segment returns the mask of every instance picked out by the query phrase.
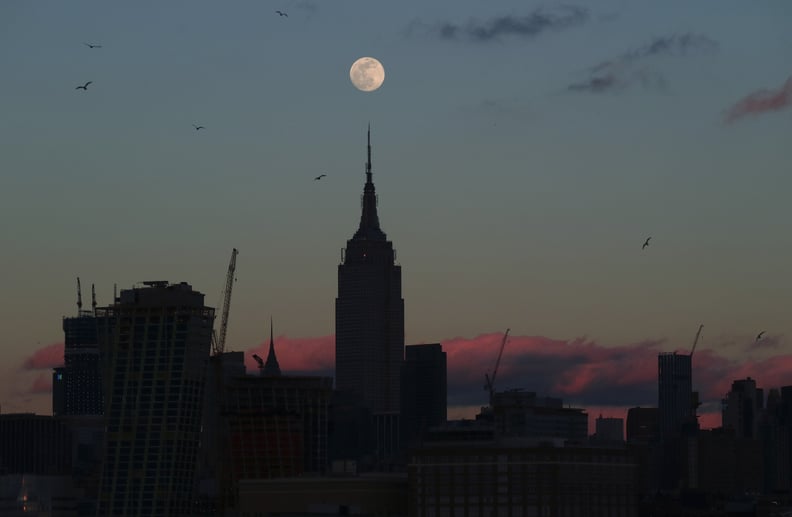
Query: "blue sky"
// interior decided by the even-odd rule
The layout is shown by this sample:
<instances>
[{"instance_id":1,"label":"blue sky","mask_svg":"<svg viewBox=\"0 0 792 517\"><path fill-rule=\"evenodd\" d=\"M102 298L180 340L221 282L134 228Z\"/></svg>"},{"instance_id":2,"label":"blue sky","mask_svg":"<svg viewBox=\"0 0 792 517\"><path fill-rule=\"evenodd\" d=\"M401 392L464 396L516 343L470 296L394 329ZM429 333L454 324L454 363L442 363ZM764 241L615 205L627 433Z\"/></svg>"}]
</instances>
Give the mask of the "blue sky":
<instances>
[{"instance_id":1,"label":"blue sky","mask_svg":"<svg viewBox=\"0 0 792 517\"><path fill-rule=\"evenodd\" d=\"M758 89L779 90L792 74L792 5L786 1L543 2L509 1L364 2L360 1L117 2L5 0L0 6L0 261L3 278L3 361L10 380L32 350L62 340L61 317L75 312L75 277L97 285L99 304L109 303L114 282L122 289L144 280L188 281L217 305L232 247L240 249L228 342L239 350L261 343L269 331L264 324L272 314L279 331L290 336L331 335L339 251L357 227L364 174L366 124L372 124L373 163L382 227L395 244L402 267L408 344L512 329L513 334L564 340L585 336L616 346L652 339L688 344L700 323L706 323L706 346L748 339L762 329L783 342L792 331L789 323L792 192L792 109L771 110L724 123L724 112ZM348 70L353 60L366 55L378 58L387 70L384 86L372 94L358 91L349 83ZM619 76L619 87L595 92L568 89L594 77L591 68L608 61ZM498 18L529 24L486 41L466 36L468 27L490 28ZM19 392L16 380L0 383L4 409ZM672 53L641 54L656 41L672 41ZM31 402L40 412L49 408L45 396ZM682 49L677 38L687 35L698 42ZM456 38L443 38L442 27L457 27ZM84 92L73 89L88 80L95 82ZM639 245L651 234L651 246L642 252ZM557 22L535 23L539 14Z\"/></svg>"}]
</instances>

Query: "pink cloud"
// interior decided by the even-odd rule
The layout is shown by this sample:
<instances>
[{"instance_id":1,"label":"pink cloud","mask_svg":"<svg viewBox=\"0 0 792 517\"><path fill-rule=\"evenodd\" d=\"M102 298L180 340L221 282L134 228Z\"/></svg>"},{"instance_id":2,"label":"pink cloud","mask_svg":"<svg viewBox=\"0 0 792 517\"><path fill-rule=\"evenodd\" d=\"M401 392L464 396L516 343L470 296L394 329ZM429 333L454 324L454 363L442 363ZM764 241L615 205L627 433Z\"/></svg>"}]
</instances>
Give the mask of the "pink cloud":
<instances>
[{"instance_id":1,"label":"pink cloud","mask_svg":"<svg viewBox=\"0 0 792 517\"><path fill-rule=\"evenodd\" d=\"M274 340L276 356L283 373L312 373L332 376L334 368L335 346L335 335L300 338L292 338L285 336L277 336ZM245 354L245 366L250 371L258 370L258 365L252 357L254 353L266 360L269 349L269 338L255 347L248 349Z\"/></svg>"},{"instance_id":2,"label":"pink cloud","mask_svg":"<svg viewBox=\"0 0 792 517\"><path fill-rule=\"evenodd\" d=\"M746 96L733 105L727 112L725 116L725 121L729 123L748 115L754 115L772 111L777 111L786 107L792 103L792 76L790 76L784 84L778 90L760 90L752 93Z\"/></svg>"},{"instance_id":3,"label":"pink cloud","mask_svg":"<svg viewBox=\"0 0 792 517\"><path fill-rule=\"evenodd\" d=\"M27 370L32 370L51 369L64 364L64 343L55 343L50 345L40 348L24 360L22 367Z\"/></svg>"},{"instance_id":4,"label":"pink cloud","mask_svg":"<svg viewBox=\"0 0 792 517\"><path fill-rule=\"evenodd\" d=\"M51 375L45 372L41 372L36 378L30 387L27 391L27 393L32 394L47 394L52 392L52 380Z\"/></svg>"}]
</instances>

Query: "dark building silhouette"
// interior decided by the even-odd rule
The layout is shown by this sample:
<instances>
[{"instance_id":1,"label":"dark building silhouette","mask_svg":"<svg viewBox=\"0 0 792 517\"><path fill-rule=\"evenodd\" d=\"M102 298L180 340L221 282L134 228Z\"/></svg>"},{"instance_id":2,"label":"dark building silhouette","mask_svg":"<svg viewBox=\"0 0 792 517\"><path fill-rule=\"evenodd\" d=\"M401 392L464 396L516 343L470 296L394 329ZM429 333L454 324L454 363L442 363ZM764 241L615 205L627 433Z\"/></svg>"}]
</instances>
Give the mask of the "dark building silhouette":
<instances>
[{"instance_id":1,"label":"dark building silhouette","mask_svg":"<svg viewBox=\"0 0 792 517\"><path fill-rule=\"evenodd\" d=\"M648 407L635 407L629 409L627 414L626 431L627 441L631 443L648 443L657 439L659 435L658 416L658 408Z\"/></svg>"},{"instance_id":2,"label":"dark building silhouette","mask_svg":"<svg viewBox=\"0 0 792 517\"><path fill-rule=\"evenodd\" d=\"M276 377L281 375L280 367L276 355L274 345L273 325L271 319L271 332L269 349L267 358L262 370L261 373L264 376Z\"/></svg>"},{"instance_id":3,"label":"dark building silhouette","mask_svg":"<svg viewBox=\"0 0 792 517\"><path fill-rule=\"evenodd\" d=\"M72 459L72 439L71 432L67 425L58 417L28 413L0 415L0 475L11 474L27 474L51 476L71 475Z\"/></svg>"},{"instance_id":4,"label":"dark building silhouette","mask_svg":"<svg viewBox=\"0 0 792 517\"><path fill-rule=\"evenodd\" d=\"M233 480L261 478L292 477L307 473L320 474L325 472L328 462L328 407L332 390L332 377L281 376L245 376L229 380L225 390L224 414L228 421L229 443L229 457L225 460L231 463Z\"/></svg>"},{"instance_id":5,"label":"dark building silhouette","mask_svg":"<svg viewBox=\"0 0 792 517\"><path fill-rule=\"evenodd\" d=\"M666 440L681 434L684 426L690 423L694 416L692 409L693 403L691 356L677 353L663 353L658 356L658 364L659 398L658 402L660 439Z\"/></svg>"},{"instance_id":6,"label":"dark building silhouette","mask_svg":"<svg viewBox=\"0 0 792 517\"><path fill-rule=\"evenodd\" d=\"M404 354L404 304L401 294L401 267L395 264L395 250L380 227L377 211L377 198L372 180L370 135L369 131L366 179L362 201L362 210L359 228L347 242L338 271L338 296L336 300L336 390L349 392L360 400L360 405L375 414L398 413L400 409L400 372Z\"/></svg>"},{"instance_id":7,"label":"dark building silhouette","mask_svg":"<svg viewBox=\"0 0 792 517\"><path fill-rule=\"evenodd\" d=\"M751 439L758 438L761 412L764 407L764 391L756 386L756 381L749 377L745 379L733 381L731 390L723 401L722 418L722 428L733 430L736 438L746 438Z\"/></svg>"},{"instance_id":8,"label":"dark building silhouette","mask_svg":"<svg viewBox=\"0 0 792 517\"><path fill-rule=\"evenodd\" d=\"M99 351L96 319L92 311L81 311L78 316L63 318L64 342L64 366L54 369L53 375L52 406L53 414L58 416L73 415L102 415L104 407L103 393L99 359Z\"/></svg>"},{"instance_id":9,"label":"dark building silhouette","mask_svg":"<svg viewBox=\"0 0 792 517\"><path fill-rule=\"evenodd\" d=\"M100 350L105 394L105 418L106 430L98 515L182 516L191 514L193 483L201 431L202 405L207 360L209 355L215 309L204 306L204 294L194 291L187 283L144 282L144 286L122 291L114 305L97 309Z\"/></svg>"},{"instance_id":10,"label":"dark building silhouette","mask_svg":"<svg viewBox=\"0 0 792 517\"><path fill-rule=\"evenodd\" d=\"M494 393L491 407L482 408L482 412L475 418L483 423L493 423L497 437L541 438L566 440L571 442L582 443L586 441L588 436L588 416L583 408L564 407L562 399L551 397L538 397L536 393L519 390L509 390Z\"/></svg>"},{"instance_id":11,"label":"dark building silhouette","mask_svg":"<svg viewBox=\"0 0 792 517\"><path fill-rule=\"evenodd\" d=\"M445 424L447 417L447 364L446 355L440 344L409 345L405 349L405 361L402 369L401 390L401 423L403 431L402 444L409 446L417 443L430 427Z\"/></svg>"}]
</instances>

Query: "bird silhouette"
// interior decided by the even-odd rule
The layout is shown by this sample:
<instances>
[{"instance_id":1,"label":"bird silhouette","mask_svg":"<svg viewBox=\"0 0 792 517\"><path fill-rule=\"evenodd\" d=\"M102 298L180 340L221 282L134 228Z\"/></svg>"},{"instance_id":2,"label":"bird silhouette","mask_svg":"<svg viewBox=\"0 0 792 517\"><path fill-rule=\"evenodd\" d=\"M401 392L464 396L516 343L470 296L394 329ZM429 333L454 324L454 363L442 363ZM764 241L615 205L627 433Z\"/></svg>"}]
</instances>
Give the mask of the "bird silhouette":
<instances>
[{"instance_id":1,"label":"bird silhouette","mask_svg":"<svg viewBox=\"0 0 792 517\"><path fill-rule=\"evenodd\" d=\"M642 249L645 249L648 245L649 247L649 242L651 239L651 237L648 237L645 241L642 246Z\"/></svg>"},{"instance_id":2,"label":"bird silhouette","mask_svg":"<svg viewBox=\"0 0 792 517\"><path fill-rule=\"evenodd\" d=\"M315 181L321 180L323 177L327 176L326 174L322 174L314 178Z\"/></svg>"},{"instance_id":3,"label":"bird silhouette","mask_svg":"<svg viewBox=\"0 0 792 517\"><path fill-rule=\"evenodd\" d=\"M205 126L199 125L201 126L194 125L193 123L193 127L194 127L196 131L203 129L205 129Z\"/></svg>"},{"instance_id":4,"label":"bird silhouette","mask_svg":"<svg viewBox=\"0 0 792 517\"><path fill-rule=\"evenodd\" d=\"M84 84L85 85L78 86L74 89L81 89L87 91L87 89L88 85L92 84L93 81L89 81Z\"/></svg>"},{"instance_id":5,"label":"bird silhouette","mask_svg":"<svg viewBox=\"0 0 792 517\"><path fill-rule=\"evenodd\" d=\"M92 49L97 48L102 48L102 46L100 45L85 43L83 44Z\"/></svg>"},{"instance_id":6,"label":"bird silhouette","mask_svg":"<svg viewBox=\"0 0 792 517\"><path fill-rule=\"evenodd\" d=\"M758 342L762 337L765 333L765 331L761 331L756 337L756 341Z\"/></svg>"},{"instance_id":7,"label":"bird silhouette","mask_svg":"<svg viewBox=\"0 0 792 517\"><path fill-rule=\"evenodd\" d=\"M288 14L279 10L274 11L281 17L288 17Z\"/></svg>"}]
</instances>

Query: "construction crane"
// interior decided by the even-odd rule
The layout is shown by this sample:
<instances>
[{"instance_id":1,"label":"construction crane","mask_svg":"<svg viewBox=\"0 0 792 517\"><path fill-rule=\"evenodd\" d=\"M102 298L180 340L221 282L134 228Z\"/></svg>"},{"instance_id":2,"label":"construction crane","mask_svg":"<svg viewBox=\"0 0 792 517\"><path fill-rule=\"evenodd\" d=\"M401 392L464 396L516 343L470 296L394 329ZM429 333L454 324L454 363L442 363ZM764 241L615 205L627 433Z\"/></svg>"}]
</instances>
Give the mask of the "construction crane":
<instances>
[{"instance_id":1,"label":"construction crane","mask_svg":"<svg viewBox=\"0 0 792 517\"><path fill-rule=\"evenodd\" d=\"M264 361L261 357L254 353L252 356L254 360L258 363L258 366L260 370L263 370L264 366Z\"/></svg>"},{"instance_id":2,"label":"construction crane","mask_svg":"<svg viewBox=\"0 0 792 517\"><path fill-rule=\"evenodd\" d=\"M78 316L81 314L82 310L81 286L79 276L78 278L77 276L77 300L78 312Z\"/></svg>"},{"instance_id":3,"label":"construction crane","mask_svg":"<svg viewBox=\"0 0 792 517\"><path fill-rule=\"evenodd\" d=\"M691 359L699 341L701 333L703 328L703 324L701 324L699 328L695 337L694 342L690 353Z\"/></svg>"},{"instance_id":4,"label":"construction crane","mask_svg":"<svg viewBox=\"0 0 792 517\"><path fill-rule=\"evenodd\" d=\"M237 248L233 248L230 262L229 264L224 293L224 300L222 309L221 322L219 333L213 333L213 341L212 346L214 355L220 355L224 353L225 349L225 342L227 330L232 289L235 278L236 259L238 252Z\"/></svg>"},{"instance_id":5,"label":"construction crane","mask_svg":"<svg viewBox=\"0 0 792 517\"><path fill-rule=\"evenodd\" d=\"M503 336L495 366L491 376L485 373L486 383L484 387L489 393L489 398L490 406L492 406L495 392L495 381L501 359L508 336L510 329L507 328Z\"/></svg>"},{"instance_id":6,"label":"construction crane","mask_svg":"<svg viewBox=\"0 0 792 517\"><path fill-rule=\"evenodd\" d=\"M91 287L92 291L92 308L94 312L96 309L97 304L96 297L95 284L92 283Z\"/></svg>"}]
</instances>

